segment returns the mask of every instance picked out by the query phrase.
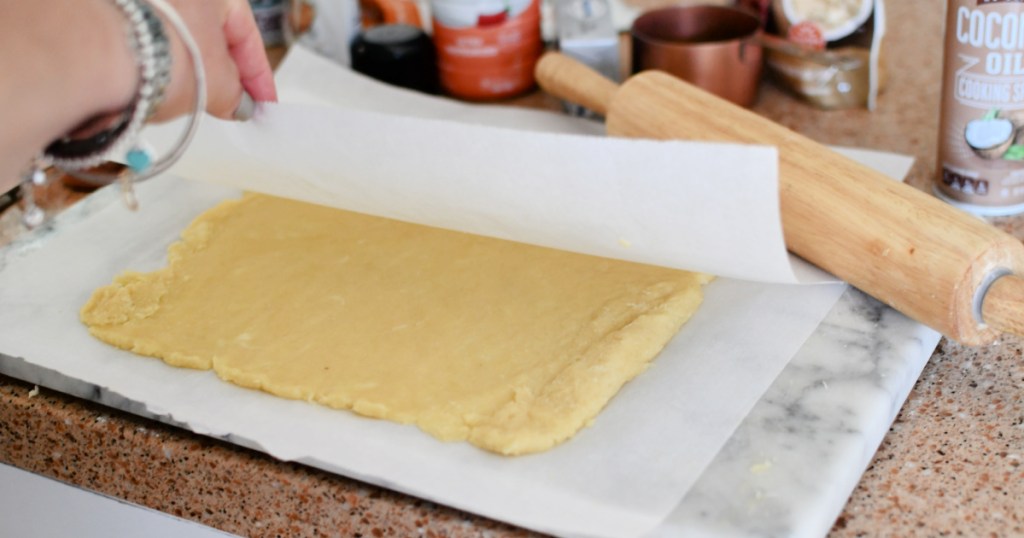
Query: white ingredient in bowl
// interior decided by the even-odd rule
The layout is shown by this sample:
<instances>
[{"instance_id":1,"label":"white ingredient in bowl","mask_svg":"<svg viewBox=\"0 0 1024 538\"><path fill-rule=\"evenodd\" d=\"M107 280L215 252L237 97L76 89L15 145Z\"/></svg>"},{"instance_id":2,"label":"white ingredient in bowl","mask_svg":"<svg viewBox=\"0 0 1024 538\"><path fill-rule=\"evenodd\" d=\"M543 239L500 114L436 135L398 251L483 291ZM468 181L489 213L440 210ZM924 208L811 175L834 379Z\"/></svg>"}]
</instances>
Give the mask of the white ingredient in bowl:
<instances>
[{"instance_id":1,"label":"white ingredient in bowl","mask_svg":"<svg viewBox=\"0 0 1024 538\"><path fill-rule=\"evenodd\" d=\"M810 20L819 24L827 31L841 26L858 15L864 0L791 0L791 5L795 12L804 20Z\"/></svg>"}]
</instances>

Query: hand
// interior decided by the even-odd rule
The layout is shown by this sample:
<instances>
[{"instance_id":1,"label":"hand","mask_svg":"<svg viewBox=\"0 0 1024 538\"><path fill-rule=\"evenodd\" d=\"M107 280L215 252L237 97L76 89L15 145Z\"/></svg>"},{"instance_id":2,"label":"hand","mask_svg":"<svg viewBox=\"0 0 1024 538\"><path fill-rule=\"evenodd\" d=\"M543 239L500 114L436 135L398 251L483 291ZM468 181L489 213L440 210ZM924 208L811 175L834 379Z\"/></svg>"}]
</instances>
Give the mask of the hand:
<instances>
[{"instance_id":1,"label":"hand","mask_svg":"<svg viewBox=\"0 0 1024 538\"><path fill-rule=\"evenodd\" d=\"M0 77L0 116L10 128L0 129L0 193L15 185L26 166L48 143L97 116L122 110L133 101L138 82L137 66L125 36L126 20L110 0L0 0L0 73L18 73L17 77ZM179 13L200 48L207 77L208 113L229 119L240 100L244 88L257 101L276 101L276 92L270 67L247 0L167 0ZM155 120L165 120L192 111L194 83L189 57L176 30L166 24L173 54L172 77Z\"/></svg>"},{"instance_id":2,"label":"hand","mask_svg":"<svg viewBox=\"0 0 1024 538\"><path fill-rule=\"evenodd\" d=\"M207 81L207 111L214 116L229 119L238 105L244 89L256 101L276 101L277 97L272 73L257 26L247 0L167 0L182 18L200 49ZM158 109L154 121L161 121L186 113L192 109L194 96L194 77L188 54L180 38L169 23L164 22L172 42L173 67L171 81L167 89L165 101Z\"/></svg>"}]
</instances>

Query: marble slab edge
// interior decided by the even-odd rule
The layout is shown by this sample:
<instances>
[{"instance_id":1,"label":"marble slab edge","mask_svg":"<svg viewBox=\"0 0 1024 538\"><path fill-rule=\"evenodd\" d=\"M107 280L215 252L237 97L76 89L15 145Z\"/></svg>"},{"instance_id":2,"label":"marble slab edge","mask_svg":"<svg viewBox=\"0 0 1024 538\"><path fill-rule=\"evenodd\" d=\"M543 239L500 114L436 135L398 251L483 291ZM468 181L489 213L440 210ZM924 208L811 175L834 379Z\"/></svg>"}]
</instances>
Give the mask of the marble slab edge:
<instances>
[{"instance_id":1,"label":"marble slab edge","mask_svg":"<svg viewBox=\"0 0 1024 538\"><path fill-rule=\"evenodd\" d=\"M652 536L779 537L813 537L827 535L876 452L941 338L938 333L908 318L854 288L849 288L819 327L766 392L669 518Z\"/></svg>"}]
</instances>

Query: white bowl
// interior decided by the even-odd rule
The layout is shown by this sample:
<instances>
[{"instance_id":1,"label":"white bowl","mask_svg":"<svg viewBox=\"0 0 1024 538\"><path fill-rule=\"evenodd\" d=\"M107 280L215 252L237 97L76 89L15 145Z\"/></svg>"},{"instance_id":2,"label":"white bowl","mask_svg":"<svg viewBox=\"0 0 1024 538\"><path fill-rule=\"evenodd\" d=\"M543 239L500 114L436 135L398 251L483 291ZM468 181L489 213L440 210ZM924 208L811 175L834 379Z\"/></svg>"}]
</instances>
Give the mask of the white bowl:
<instances>
[{"instance_id":1,"label":"white bowl","mask_svg":"<svg viewBox=\"0 0 1024 538\"><path fill-rule=\"evenodd\" d=\"M774 3L777 18L784 19L777 21L785 32L791 26L809 20L815 22L821 29L826 42L836 41L851 34L865 23L871 15L874 7L874 0L779 0ZM841 7L835 5L841 3Z\"/></svg>"}]
</instances>

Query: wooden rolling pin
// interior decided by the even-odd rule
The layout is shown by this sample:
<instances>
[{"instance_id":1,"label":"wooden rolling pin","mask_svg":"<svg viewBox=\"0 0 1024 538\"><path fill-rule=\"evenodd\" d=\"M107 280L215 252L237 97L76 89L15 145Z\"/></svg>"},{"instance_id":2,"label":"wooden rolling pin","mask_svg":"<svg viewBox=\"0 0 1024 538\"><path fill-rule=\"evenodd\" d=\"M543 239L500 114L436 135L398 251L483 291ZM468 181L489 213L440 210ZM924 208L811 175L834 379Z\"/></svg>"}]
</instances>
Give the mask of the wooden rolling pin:
<instances>
[{"instance_id":1,"label":"wooden rolling pin","mask_svg":"<svg viewBox=\"0 0 1024 538\"><path fill-rule=\"evenodd\" d=\"M650 71L635 75L619 86L575 60L557 53L548 53L537 63L536 76L540 86L553 95L580 104L605 116L608 135L645 138L735 142L777 146L779 154L780 199L784 236L788 249L912 318L960 342L973 345L992 343L1003 331L1024 336L1024 280L1016 275L1024 274L1024 248L1018 240L979 219L838 154L823 145L662 72Z\"/></svg>"}]
</instances>

